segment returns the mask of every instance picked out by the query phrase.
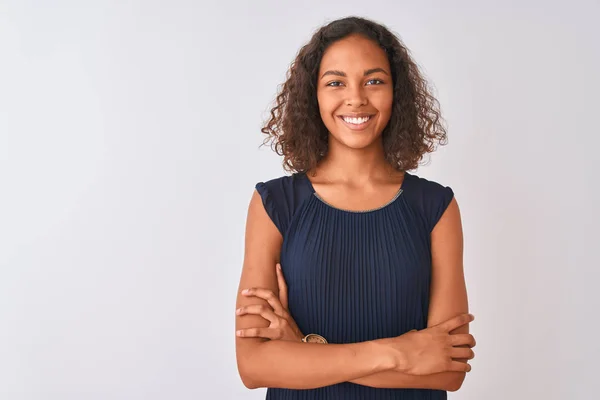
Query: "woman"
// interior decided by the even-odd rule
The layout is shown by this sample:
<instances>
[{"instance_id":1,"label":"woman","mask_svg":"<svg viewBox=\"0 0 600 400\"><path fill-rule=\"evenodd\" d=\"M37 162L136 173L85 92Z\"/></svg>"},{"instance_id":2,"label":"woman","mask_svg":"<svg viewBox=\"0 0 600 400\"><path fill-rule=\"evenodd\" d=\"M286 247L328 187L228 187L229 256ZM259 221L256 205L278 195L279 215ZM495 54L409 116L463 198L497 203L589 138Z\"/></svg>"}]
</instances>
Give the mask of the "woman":
<instances>
[{"instance_id":1,"label":"woman","mask_svg":"<svg viewBox=\"0 0 600 400\"><path fill-rule=\"evenodd\" d=\"M345 18L323 26L299 52L263 131L284 159L284 166L294 174L258 183L251 199L247 219L244 262L237 299L236 320L236 350L239 373L247 388L268 387L267 399L446 399L446 390L457 391L470 367L475 339L467 332L470 321L462 262L462 230L458 205L450 188L405 172L416 168L423 156L447 138L434 100L404 45L382 25L360 18Z\"/></svg>"}]
</instances>

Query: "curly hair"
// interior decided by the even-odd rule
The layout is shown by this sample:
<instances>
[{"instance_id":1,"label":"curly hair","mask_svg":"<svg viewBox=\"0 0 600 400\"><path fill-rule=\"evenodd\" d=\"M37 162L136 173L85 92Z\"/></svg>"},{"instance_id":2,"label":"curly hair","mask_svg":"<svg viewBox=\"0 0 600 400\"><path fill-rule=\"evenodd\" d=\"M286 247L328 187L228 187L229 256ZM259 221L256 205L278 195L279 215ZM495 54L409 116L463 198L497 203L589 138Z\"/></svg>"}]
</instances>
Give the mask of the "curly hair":
<instances>
[{"instance_id":1,"label":"curly hair","mask_svg":"<svg viewBox=\"0 0 600 400\"><path fill-rule=\"evenodd\" d=\"M269 144L277 154L284 157L283 164L284 169L291 172L305 172L315 167L328 151L328 131L320 116L317 95L318 72L324 52L332 43L354 34L359 34L375 42L385 51L391 67L393 86L393 101L391 117L382 134L382 138L386 160L398 171L415 170L426 153L433 152L437 145L447 145L447 138L439 108L439 103L432 95L426 82L402 41L384 26L369 20L357 17L348 17L328 23L317 30L308 43L301 48L287 72L286 80L276 98L274 107L270 111L270 119L260 130L267 135L262 145Z\"/></svg>"}]
</instances>

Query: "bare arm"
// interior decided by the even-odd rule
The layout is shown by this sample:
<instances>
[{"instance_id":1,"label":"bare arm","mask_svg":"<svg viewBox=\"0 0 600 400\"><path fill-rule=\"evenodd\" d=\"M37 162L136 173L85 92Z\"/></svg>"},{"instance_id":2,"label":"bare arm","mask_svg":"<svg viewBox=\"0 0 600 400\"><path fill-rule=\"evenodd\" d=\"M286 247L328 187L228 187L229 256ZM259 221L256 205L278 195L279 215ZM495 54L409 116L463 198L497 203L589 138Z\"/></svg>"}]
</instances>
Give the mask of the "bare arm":
<instances>
[{"instance_id":1,"label":"bare arm","mask_svg":"<svg viewBox=\"0 0 600 400\"><path fill-rule=\"evenodd\" d=\"M375 342L367 342L351 344L336 344L326 345L280 341L269 341L260 338L236 337L236 353L238 368L242 381L248 388L269 387L279 387L295 389L305 389L326 386L393 369L396 363L383 347ZM257 287L270 289L277 295L278 287L274 266L279 261L282 236L265 211L260 195L254 191L249 207L246 228L244 262L238 291L236 308L253 304L269 305L265 300L241 296L242 289ZM236 316L236 330L251 328L267 327L270 323L258 315Z\"/></svg>"},{"instance_id":2,"label":"bare arm","mask_svg":"<svg viewBox=\"0 0 600 400\"><path fill-rule=\"evenodd\" d=\"M453 199L433 230L431 236L432 268L432 276L429 315L427 326L430 327L457 315L468 312L468 305L466 288L463 269L463 234L460 213L457 201ZM466 373L451 371L428 375L418 376L392 371L385 371L373 375L352 380L353 383L380 388L419 388L455 391L460 388L465 378ZM453 330L452 333L469 333L469 325Z\"/></svg>"}]
</instances>

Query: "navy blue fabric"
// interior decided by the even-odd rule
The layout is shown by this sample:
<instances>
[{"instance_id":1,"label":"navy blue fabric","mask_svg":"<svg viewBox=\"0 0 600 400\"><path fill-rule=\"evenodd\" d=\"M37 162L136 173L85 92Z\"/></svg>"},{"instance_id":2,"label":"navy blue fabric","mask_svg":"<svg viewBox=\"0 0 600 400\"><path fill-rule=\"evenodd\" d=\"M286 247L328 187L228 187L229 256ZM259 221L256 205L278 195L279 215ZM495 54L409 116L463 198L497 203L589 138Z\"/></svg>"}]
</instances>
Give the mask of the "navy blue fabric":
<instances>
[{"instance_id":1,"label":"navy blue fabric","mask_svg":"<svg viewBox=\"0 0 600 400\"><path fill-rule=\"evenodd\" d=\"M365 212L344 211L327 204L317 196L307 176L303 172L255 184L267 213L282 234L281 265L288 287L289 310L303 333L319 333L333 343L352 343L402 335L412 329L424 329L427 325L430 289L431 265L430 233L454 196L452 189L406 172L400 195L383 207ZM425 389L403 389L375 388L346 382L322 388L303 390L268 388L267 399L274 400L360 399L379 400L389 399L432 400L447 399L446 391Z\"/></svg>"}]
</instances>

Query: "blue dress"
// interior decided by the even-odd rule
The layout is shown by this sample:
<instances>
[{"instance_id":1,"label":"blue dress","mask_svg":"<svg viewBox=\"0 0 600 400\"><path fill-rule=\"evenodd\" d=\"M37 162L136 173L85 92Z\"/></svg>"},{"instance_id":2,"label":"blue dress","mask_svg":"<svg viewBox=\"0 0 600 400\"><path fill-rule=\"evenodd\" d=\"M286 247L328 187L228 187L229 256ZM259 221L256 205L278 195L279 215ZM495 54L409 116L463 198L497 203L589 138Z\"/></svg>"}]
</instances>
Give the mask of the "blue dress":
<instances>
[{"instance_id":1,"label":"blue dress","mask_svg":"<svg viewBox=\"0 0 600 400\"><path fill-rule=\"evenodd\" d=\"M420 330L427 327L430 289L431 264L430 233L454 196L452 189L406 172L401 188L394 198L379 208L363 211L342 210L326 203L315 191L305 173L296 173L256 184L266 211L283 236L281 252L281 265L288 288L289 310L303 334L317 333L323 336L331 343L353 343L403 335L412 329ZM274 388L267 389L267 400L367 399L438 400L448 398L444 390L374 388L347 382L320 388L299 390Z\"/></svg>"}]
</instances>

